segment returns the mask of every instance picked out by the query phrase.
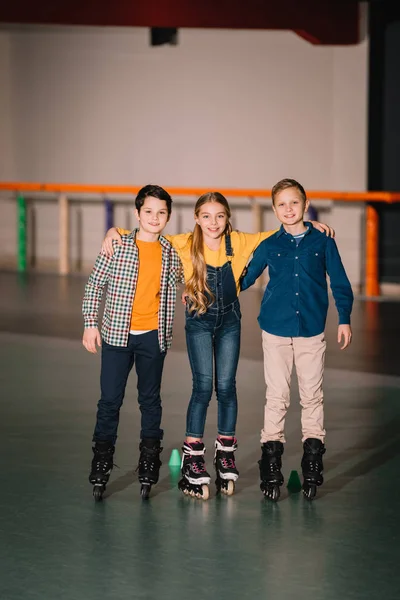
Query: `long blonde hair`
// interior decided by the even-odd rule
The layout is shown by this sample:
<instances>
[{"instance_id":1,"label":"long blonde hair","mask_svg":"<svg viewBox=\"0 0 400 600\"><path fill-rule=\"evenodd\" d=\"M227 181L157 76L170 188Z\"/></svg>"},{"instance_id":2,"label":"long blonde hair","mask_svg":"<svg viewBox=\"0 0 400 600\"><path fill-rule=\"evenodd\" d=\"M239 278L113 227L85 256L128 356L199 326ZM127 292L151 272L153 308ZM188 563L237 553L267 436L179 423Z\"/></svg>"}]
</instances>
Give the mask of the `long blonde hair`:
<instances>
[{"instance_id":1,"label":"long blonde hair","mask_svg":"<svg viewBox=\"0 0 400 600\"><path fill-rule=\"evenodd\" d=\"M210 305L214 302L215 298L207 283L207 269L204 254L203 246L204 244L202 228L196 223L192 234L189 239L189 243L191 243L191 258L193 266L193 273L186 285L186 291L189 301L189 308L190 312L194 311L200 315L205 313ZM228 220L224 232L225 236L231 233L232 227L230 222L231 212L228 202L224 196L218 192L208 192L200 197L196 203L194 212L196 217L198 217L202 206L209 202L222 204Z\"/></svg>"}]
</instances>

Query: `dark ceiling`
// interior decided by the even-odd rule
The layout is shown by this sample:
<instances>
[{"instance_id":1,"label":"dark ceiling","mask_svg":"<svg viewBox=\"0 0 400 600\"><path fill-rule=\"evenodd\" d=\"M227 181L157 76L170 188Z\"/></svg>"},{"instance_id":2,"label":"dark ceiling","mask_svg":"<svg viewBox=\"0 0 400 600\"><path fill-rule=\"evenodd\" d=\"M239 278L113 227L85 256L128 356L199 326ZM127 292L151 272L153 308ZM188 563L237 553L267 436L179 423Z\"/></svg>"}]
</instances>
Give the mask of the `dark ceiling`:
<instances>
[{"instance_id":1,"label":"dark ceiling","mask_svg":"<svg viewBox=\"0 0 400 600\"><path fill-rule=\"evenodd\" d=\"M356 44L359 40L359 29L358 2L334 0L282 0L273 2L268 0L0 0L0 22L14 24L55 24L76 25L141 27L177 27L292 30L312 43L319 44Z\"/></svg>"}]
</instances>

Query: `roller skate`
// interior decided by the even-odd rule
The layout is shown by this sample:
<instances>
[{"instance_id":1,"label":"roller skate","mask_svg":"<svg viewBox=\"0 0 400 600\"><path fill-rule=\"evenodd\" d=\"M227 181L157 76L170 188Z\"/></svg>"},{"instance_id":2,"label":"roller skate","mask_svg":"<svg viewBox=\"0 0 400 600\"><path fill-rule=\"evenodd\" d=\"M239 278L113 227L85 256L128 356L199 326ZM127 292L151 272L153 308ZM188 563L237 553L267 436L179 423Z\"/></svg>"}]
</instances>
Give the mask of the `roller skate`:
<instances>
[{"instance_id":1,"label":"roller skate","mask_svg":"<svg viewBox=\"0 0 400 600\"><path fill-rule=\"evenodd\" d=\"M215 444L214 464L217 477L215 481L218 493L221 492L229 496L233 494L235 489L235 482L238 478L239 474L235 464L235 458L234 454L237 448L237 442L236 438L225 438L217 437Z\"/></svg>"},{"instance_id":2,"label":"roller skate","mask_svg":"<svg viewBox=\"0 0 400 600\"><path fill-rule=\"evenodd\" d=\"M280 498L280 486L282 486L284 482L284 478L281 471L282 466L282 462L281 458L284 451L283 443L278 441L269 441L262 444L262 458L258 461L260 472L260 479L261 477L260 489L267 498L275 502Z\"/></svg>"},{"instance_id":3,"label":"roller skate","mask_svg":"<svg viewBox=\"0 0 400 600\"><path fill-rule=\"evenodd\" d=\"M96 441L93 449L94 456L92 460L91 471L89 477L89 481L93 486L93 496L96 501L101 501L112 470L114 465L113 458L115 448L111 441Z\"/></svg>"},{"instance_id":4,"label":"roller skate","mask_svg":"<svg viewBox=\"0 0 400 600\"><path fill-rule=\"evenodd\" d=\"M305 497L309 500L313 500L316 495L317 486L320 486L323 482L323 478L322 474L323 470L323 462L322 457L326 450L322 441L315 438L309 438L304 441L303 446L304 451L301 463L304 481L303 484L303 492Z\"/></svg>"},{"instance_id":5,"label":"roller skate","mask_svg":"<svg viewBox=\"0 0 400 600\"><path fill-rule=\"evenodd\" d=\"M161 464L160 455L162 449L160 445L160 440L156 439L143 439L139 445L140 455L137 469L138 473L138 479L141 484L141 495L142 499L148 499L152 485L157 483L159 478L159 472Z\"/></svg>"},{"instance_id":6,"label":"roller skate","mask_svg":"<svg viewBox=\"0 0 400 600\"><path fill-rule=\"evenodd\" d=\"M210 475L206 470L204 458L205 448L203 442L191 442L193 443L184 442L182 449L183 453L181 466L182 478L178 484L179 489L185 494L205 500L209 499L209 491Z\"/></svg>"}]
</instances>

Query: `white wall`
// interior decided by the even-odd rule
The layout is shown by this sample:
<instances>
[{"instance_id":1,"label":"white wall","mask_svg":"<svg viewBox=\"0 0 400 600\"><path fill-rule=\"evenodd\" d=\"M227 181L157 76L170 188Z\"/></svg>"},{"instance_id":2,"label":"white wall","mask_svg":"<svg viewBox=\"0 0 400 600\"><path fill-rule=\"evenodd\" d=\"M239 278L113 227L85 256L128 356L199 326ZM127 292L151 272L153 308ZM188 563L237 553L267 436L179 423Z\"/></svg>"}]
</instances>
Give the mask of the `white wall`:
<instances>
[{"instance_id":1,"label":"white wall","mask_svg":"<svg viewBox=\"0 0 400 600\"><path fill-rule=\"evenodd\" d=\"M11 35L5 31L0 34L0 181L9 178L13 179L16 175L15 166L14 141L14 135L13 126L14 122L12 100L13 87L12 82L11 43Z\"/></svg>"},{"instance_id":2,"label":"white wall","mask_svg":"<svg viewBox=\"0 0 400 600\"><path fill-rule=\"evenodd\" d=\"M0 32L0 48L8 50L0 62L0 83L4 83L5 97L0 103L0 125L6 125L6 136L0 139L0 157L7 155L4 138L14 149L0 171L2 179L117 184L141 184L155 182L165 186L248 187L268 187L284 176L296 177L309 189L366 189L366 113L367 43L346 47L313 46L290 32L203 30L179 30L179 46L149 47L147 29L54 28L50 27ZM336 226L346 265L354 284L358 283L360 267L360 208L337 207L326 218ZM82 209L81 219L85 226L84 261L94 259L103 230L103 215L100 205ZM37 208L42 259L57 254L57 240L45 241L50 226L56 229L53 212L47 204ZM9 226L10 210L8 206L7 218L1 219L0 232ZM13 253L15 249L2 243L1 254ZM251 219L247 214L242 228L251 228ZM184 217L187 227L191 221Z\"/></svg>"}]
</instances>

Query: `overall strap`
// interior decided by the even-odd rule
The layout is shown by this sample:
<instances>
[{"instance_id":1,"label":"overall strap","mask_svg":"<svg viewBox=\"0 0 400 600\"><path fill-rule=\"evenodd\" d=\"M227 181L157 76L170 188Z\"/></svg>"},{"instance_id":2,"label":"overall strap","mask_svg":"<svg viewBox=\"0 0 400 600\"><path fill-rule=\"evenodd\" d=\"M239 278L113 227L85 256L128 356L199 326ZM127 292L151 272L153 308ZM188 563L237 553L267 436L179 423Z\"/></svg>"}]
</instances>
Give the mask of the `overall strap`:
<instances>
[{"instance_id":1,"label":"overall strap","mask_svg":"<svg viewBox=\"0 0 400 600\"><path fill-rule=\"evenodd\" d=\"M225 248L227 258L235 256L234 255L234 254L231 242L231 238L230 234L227 234L225 237ZM231 262L231 260L228 261Z\"/></svg>"}]
</instances>

